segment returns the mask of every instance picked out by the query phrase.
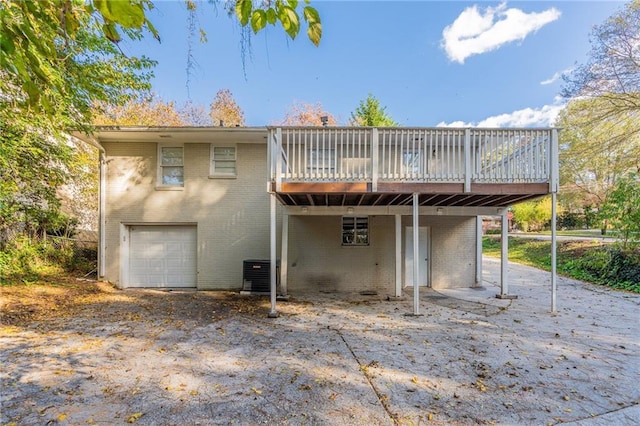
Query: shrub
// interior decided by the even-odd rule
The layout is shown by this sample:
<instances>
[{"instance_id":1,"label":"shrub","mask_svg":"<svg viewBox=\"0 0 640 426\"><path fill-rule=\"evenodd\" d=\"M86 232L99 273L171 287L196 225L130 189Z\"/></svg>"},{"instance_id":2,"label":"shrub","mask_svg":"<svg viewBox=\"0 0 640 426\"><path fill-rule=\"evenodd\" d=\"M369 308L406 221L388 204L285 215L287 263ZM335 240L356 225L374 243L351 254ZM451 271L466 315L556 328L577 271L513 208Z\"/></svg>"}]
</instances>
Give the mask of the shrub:
<instances>
[{"instance_id":1,"label":"shrub","mask_svg":"<svg viewBox=\"0 0 640 426\"><path fill-rule=\"evenodd\" d=\"M559 274L581 280L614 288L640 293L640 249L630 250L617 245L607 245L584 242L569 242L559 242L557 264ZM550 271L550 242L531 240L519 238L511 238L509 242L509 260L536 267ZM488 255L500 257L500 238L486 237L483 240L483 252Z\"/></svg>"},{"instance_id":2,"label":"shrub","mask_svg":"<svg viewBox=\"0 0 640 426\"><path fill-rule=\"evenodd\" d=\"M640 291L640 251L625 250L618 248L614 248L610 250L610 257L608 262L603 271L602 278L603 283L611 286L615 288L626 288L636 286Z\"/></svg>"},{"instance_id":3,"label":"shrub","mask_svg":"<svg viewBox=\"0 0 640 426\"><path fill-rule=\"evenodd\" d=\"M44 239L32 238L22 235L8 242L0 253L0 283L34 281L48 277L57 276L66 273L78 273L85 274L91 272L96 267L96 251L92 249L78 248L74 241L64 238L51 238Z\"/></svg>"}]
</instances>

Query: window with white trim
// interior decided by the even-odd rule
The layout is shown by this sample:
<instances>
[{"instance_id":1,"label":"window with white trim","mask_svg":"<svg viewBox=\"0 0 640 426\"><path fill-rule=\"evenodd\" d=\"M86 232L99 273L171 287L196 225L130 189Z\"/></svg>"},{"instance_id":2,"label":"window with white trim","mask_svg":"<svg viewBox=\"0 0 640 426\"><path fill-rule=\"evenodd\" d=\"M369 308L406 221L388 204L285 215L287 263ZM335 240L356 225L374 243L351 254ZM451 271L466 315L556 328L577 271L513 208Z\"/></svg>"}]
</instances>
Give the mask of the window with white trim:
<instances>
[{"instance_id":1,"label":"window with white trim","mask_svg":"<svg viewBox=\"0 0 640 426\"><path fill-rule=\"evenodd\" d=\"M404 151L402 159L404 172L411 174L419 174L424 173L424 169L425 163L423 158L424 156L422 151Z\"/></svg>"},{"instance_id":2,"label":"window with white trim","mask_svg":"<svg viewBox=\"0 0 640 426\"><path fill-rule=\"evenodd\" d=\"M342 246L364 246L369 245L369 217L343 216L342 219Z\"/></svg>"},{"instance_id":3,"label":"window with white trim","mask_svg":"<svg viewBox=\"0 0 640 426\"><path fill-rule=\"evenodd\" d=\"M210 175L214 177L235 177L237 174L237 151L235 146L219 146L211 145L211 160Z\"/></svg>"},{"instance_id":4,"label":"window with white trim","mask_svg":"<svg viewBox=\"0 0 640 426\"><path fill-rule=\"evenodd\" d=\"M184 155L182 146L172 146L158 144L158 178L159 186L170 187L184 187L184 162L183 157Z\"/></svg>"},{"instance_id":5,"label":"window with white trim","mask_svg":"<svg viewBox=\"0 0 640 426\"><path fill-rule=\"evenodd\" d=\"M319 149L310 149L308 153L307 173L308 173L313 177L321 177L327 176L335 172L336 156L336 151L333 149Z\"/></svg>"}]
</instances>

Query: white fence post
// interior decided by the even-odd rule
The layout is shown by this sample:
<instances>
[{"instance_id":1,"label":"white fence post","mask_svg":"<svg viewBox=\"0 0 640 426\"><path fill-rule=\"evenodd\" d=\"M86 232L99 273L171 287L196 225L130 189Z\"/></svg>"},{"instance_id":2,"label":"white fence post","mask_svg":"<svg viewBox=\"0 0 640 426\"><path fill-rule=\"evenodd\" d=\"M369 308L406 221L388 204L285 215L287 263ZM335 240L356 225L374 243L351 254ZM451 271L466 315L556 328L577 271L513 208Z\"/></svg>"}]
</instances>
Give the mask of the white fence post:
<instances>
[{"instance_id":1,"label":"white fence post","mask_svg":"<svg viewBox=\"0 0 640 426\"><path fill-rule=\"evenodd\" d=\"M276 191L281 191L282 187L282 132L282 128L277 128L276 131L275 143L272 152L275 157L275 173L276 187Z\"/></svg>"},{"instance_id":2,"label":"white fence post","mask_svg":"<svg viewBox=\"0 0 640 426\"><path fill-rule=\"evenodd\" d=\"M466 127L465 131L464 144L464 162L465 160L464 169L464 192L466 193L471 192L471 152L470 129Z\"/></svg>"},{"instance_id":3,"label":"white fence post","mask_svg":"<svg viewBox=\"0 0 640 426\"><path fill-rule=\"evenodd\" d=\"M372 177L371 175L372 188L372 192L377 192L378 177L379 163L378 135L378 129L373 127L371 138L371 150L372 162L371 169Z\"/></svg>"}]
</instances>

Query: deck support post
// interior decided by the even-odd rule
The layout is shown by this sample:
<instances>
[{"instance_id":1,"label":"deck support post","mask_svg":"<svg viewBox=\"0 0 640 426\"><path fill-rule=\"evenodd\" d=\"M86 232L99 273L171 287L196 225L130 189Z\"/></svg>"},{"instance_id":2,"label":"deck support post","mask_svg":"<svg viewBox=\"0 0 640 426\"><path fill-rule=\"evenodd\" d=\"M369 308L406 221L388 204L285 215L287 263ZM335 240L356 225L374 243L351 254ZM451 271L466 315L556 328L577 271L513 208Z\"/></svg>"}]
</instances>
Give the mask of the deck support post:
<instances>
[{"instance_id":1,"label":"deck support post","mask_svg":"<svg viewBox=\"0 0 640 426\"><path fill-rule=\"evenodd\" d=\"M505 207L502 212L501 221L501 271L500 294L496 295L497 298L504 299L517 299L517 296L508 294L508 211Z\"/></svg>"},{"instance_id":2,"label":"deck support post","mask_svg":"<svg viewBox=\"0 0 640 426\"><path fill-rule=\"evenodd\" d=\"M554 313L556 312L556 303L557 281L557 262L556 221L556 217L557 213L556 208L557 197L556 192L552 192L552 207L551 230L551 312Z\"/></svg>"},{"instance_id":3,"label":"deck support post","mask_svg":"<svg viewBox=\"0 0 640 426\"><path fill-rule=\"evenodd\" d=\"M276 197L275 193L271 193L270 196L270 298L271 308L268 314L268 318L277 318L278 314L276 310L276 295L277 273L276 269L277 265L276 256Z\"/></svg>"},{"instance_id":4,"label":"deck support post","mask_svg":"<svg viewBox=\"0 0 640 426\"><path fill-rule=\"evenodd\" d=\"M288 268L288 231L289 215L285 212L282 217L281 244L281 261L280 272L281 276L280 285L280 296L287 296Z\"/></svg>"},{"instance_id":5,"label":"deck support post","mask_svg":"<svg viewBox=\"0 0 640 426\"><path fill-rule=\"evenodd\" d=\"M551 243L551 288L552 292L551 297L551 312L555 314L556 310L557 274L557 237L556 233L557 219L557 192L559 191L558 138L558 129L552 129L552 136L550 142L550 148L551 154L549 158L550 165L549 188L552 196Z\"/></svg>"},{"instance_id":6,"label":"deck support post","mask_svg":"<svg viewBox=\"0 0 640 426\"><path fill-rule=\"evenodd\" d=\"M282 188L282 174L283 170L282 145L282 128L278 127L276 130L275 142L276 142L272 148L273 150L272 154L275 155L274 161L275 169L275 174L276 190L281 192Z\"/></svg>"},{"instance_id":7,"label":"deck support post","mask_svg":"<svg viewBox=\"0 0 640 426\"><path fill-rule=\"evenodd\" d=\"M482 270L483 250L483 239L482 216L476 216L476 277L475 281L477 286L482 286L483 278Z\"/></svg>"},{"instance_id":8,"label":"deck support post","mask_svg":"<svg viewBox=\"0 0 640 426\"><path fill-rule=\"evenodd\" d=\"M414 304L414 309L413 316L419 316L420 293L419 272L420 259L419 246L419 193L413 193L413 282Z\"/></svg>"},{"instance_id":9,"label":"deck support post","mask_svg":"<svg viewBox=\"0 0 640 426\"><path fill-rule=\"evenodd\" d=\"M401 246L402 242L401 237L401 215L397 214L395 216L395 297L400 298L402 294L402 263Z\"/></svg>"}]
</instances>

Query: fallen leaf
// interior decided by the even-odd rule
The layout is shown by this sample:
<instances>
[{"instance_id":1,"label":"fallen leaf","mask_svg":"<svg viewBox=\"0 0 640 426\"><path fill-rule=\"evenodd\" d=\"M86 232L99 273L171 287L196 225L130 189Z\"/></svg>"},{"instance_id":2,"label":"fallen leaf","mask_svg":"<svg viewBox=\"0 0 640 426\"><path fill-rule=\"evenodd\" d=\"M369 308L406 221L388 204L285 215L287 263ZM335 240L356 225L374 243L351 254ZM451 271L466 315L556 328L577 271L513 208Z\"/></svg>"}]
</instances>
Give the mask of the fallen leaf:
<instances>
[{"instance_id":1,"label":"fallen leaf","mask_svg":"<svg viewBox=\"0 0 640 426\"><path fill-rule=\"evenodd\" d=\"M59 421L63 421L67 418L67 414L63 413L57 416L57 420Z\"/></svg>"},{"instance_id":2,"label":"fallen leaf","mask_svg":"<svg viewBox=\"0 0 640 426\"><path fill-rule=\"evenodd\" d=\"M262 391L254 387L251 387L251 391L252 391L258 395L261 395L262 393Z\"/></svg>"},{"instance_id":3,"label":"fallen leaf","mask_svg":"<svg viewBox=\"0 0 640 426\"><path fill-rule=\"evenodd\" d=\"M200 393L196 390L192 390L191 392L190 390L190 395L195 396L196 396Z\"/></svg>"},{"instance_id":4,"label":"fallen leaf","mask_svg":"<svg viewBox=\"0 0 640 426\"><path fill-rule=\"evenodd\" d=\"M412 382L417 384L418 382L418 378L415 376L414 376L411 381L412 381Z\"/></svg>"},{"instance_id":5,"label":"fallen leaf","mask_svg":"<svg viewBox=\"0 0 640 426\"><path fill-rule=\"evenodd\" d=\"M131 414L127 419L127 423L133 423L135 422L144 415L143 413L139 412L137 413Z\"/></svg>"}]
</instances>

